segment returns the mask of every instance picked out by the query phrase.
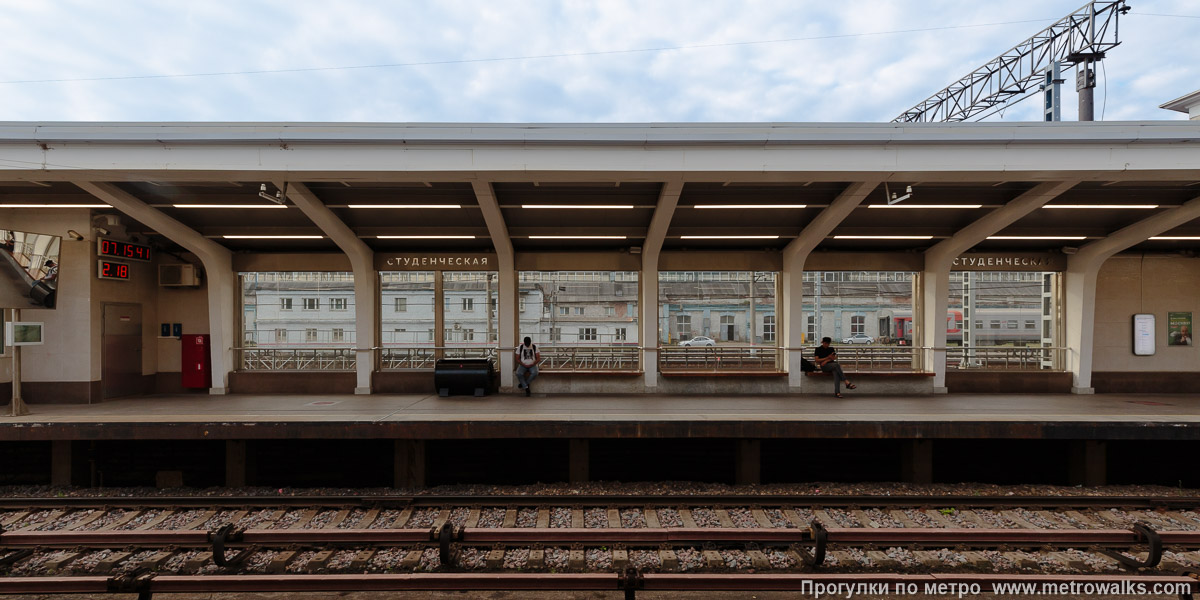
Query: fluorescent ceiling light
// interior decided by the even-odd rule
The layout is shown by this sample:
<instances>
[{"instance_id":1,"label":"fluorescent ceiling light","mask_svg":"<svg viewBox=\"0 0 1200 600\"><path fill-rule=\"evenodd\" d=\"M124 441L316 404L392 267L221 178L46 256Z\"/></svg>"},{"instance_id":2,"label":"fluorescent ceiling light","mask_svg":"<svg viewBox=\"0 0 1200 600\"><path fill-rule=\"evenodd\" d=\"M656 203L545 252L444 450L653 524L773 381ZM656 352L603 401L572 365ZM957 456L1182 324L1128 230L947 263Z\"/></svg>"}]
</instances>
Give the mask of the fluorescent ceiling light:
<instances>
[{"instance_id":1,"label":"fluorescent ceiling light","mask_svg":"<svg viewBox=\"0 0 1200 600\"><path fill-rule=\"evenodd\" d=\"M113 208L108 204L0 204L0 208Z\"/></svg>"},{"instance_id":2,"label":"fluorescent ceiling light","mask_svg":"<svg viewBox=\"0 0 1200 600\"><path fill-rule=\"evenodd\" d=\"M626 239L626 236L621 235L619 236L615 235L611 236L603 235L529 235L528 239L570 239L589 240L612 239Z\"/></svg>"},{"instance_id":3,"label":"fluorescent ceiling light","mask_svg":"<svg viewBox=\"0 0 1200 600\"><path fill-rule=\"evenodd\" d=\"M1156 236L1148 238L1149 240L1164 241L1191 240L1200 240L1200 236Z\"/></svg>"},{"instance_id":4,"label":"fluorescent ceiling light","mask_svg":"<svg viewBox=\"0 0 1200 600\"><path fill-rule=\"evenodd\" d=\"M223 239L324 239L324 236L316 235L223 235Z\"/></svg>"},{"instance_id":5,"label":"fluorescent ceiling light","mask_svg":"<svg viewBox=\"0 0 1200 600\"><path fill-rule=\"evenodd\" d=\"M802 209L807 208L807 204L743 204L739 205L731 204L712 204L708 205L694 205L693 208L698 209Z\"/></svg>"},{"instance_id":6,"label":"fluorescent ceiling light","mask_svg":"<svg viewBox=\"0 0 1200 600\"><path fill-rule=\"evenodd\" d=\"M356 209L460 209L462 205L456 204L350 204L347 208Z\"/></svg>"},{"instance_id":7,"label":"fluorescent ceiling light","mask_svg":"<svg viewBox=\"0 0 1200 600\"><path fill-rule=\"evenodd\" d=\"M1057 205L1046 205L1041 208L1048 209L1153 209L1158 208L1158 204L1137 204L1121 205L1117 204L1103 205L1074 205L1061 204Z\"/></svg>"},{"instance_id":8,"label":"fluorescent ceiling light","mask_svg":"<svg viewBox=\"0 0 1200 600\"><path fill-rule=\"evenodd\" d=\"M927 240L932 238L932 235L834 235L833 239L850 239L873 240Z\"/></svg>"},{"instance_id":9,"label":"fluorescent ceiling light","mask_svg":"<svg viewBox=\"0 0 1200 600\"><path fill-rule=\"evenodd\" d=\"M724 239L730 240L747 239L778 239L780 235L731 235L727 236L719 235L684 235L679 237L682 239L715 239L719 240Z\"/></svg>"},{"instance_id":10,"label":"fluorescent ceiling light","mask_svg":"<svg viewBox=\"0 0 1200 600\"><path fill-rule=\"evenodd\" d=\"M968 204L946 205L916 204L896 204L892 205L886 204L870 204L866 208L875 209L977 209L982 207L982 204Z\"/></svg>"},{"instance_id":11,"label":"fluorescent ceiling light","mask_svg":"<svg viewBox=\"0 0 1200 600\"><path fill-rule=\"evenodd\" d=\"M266 205L256 204L173 204L173 208L190 209L275 209L288 208L284 205L280 204L270 204Z\"/></svg>"},{"instance_id":12,"label":"fluorescent ceiling light","mask_svg":"<svg viewBox=\"0 0 1200 600\"><path fill-rule=\"evenodd\" d=\"M380 235L375 237L378 239L475 239L476 236L472 235Z\"/></svg>"},{"instance_id":13,"label":"fluorescent ceiling light","mask_svg":"<svg viewBox=\"0 0 1200 600\"><path fill-rule=\"evenodd\" d=\"M633 209L634 205L537 205L523 204L521 208L528 209Z\"/></svg>"},{"instance_id":14,"label":"fluorescent ceiling light","mask_svg":"<svg viewBox=\"0 0 1200 600\"><path fill-rule=\"evenodd\" d=\"M1082 240L1086 239L1086 236L989 236L985 239L992 240Z\"/></svg>"}]
</instances>

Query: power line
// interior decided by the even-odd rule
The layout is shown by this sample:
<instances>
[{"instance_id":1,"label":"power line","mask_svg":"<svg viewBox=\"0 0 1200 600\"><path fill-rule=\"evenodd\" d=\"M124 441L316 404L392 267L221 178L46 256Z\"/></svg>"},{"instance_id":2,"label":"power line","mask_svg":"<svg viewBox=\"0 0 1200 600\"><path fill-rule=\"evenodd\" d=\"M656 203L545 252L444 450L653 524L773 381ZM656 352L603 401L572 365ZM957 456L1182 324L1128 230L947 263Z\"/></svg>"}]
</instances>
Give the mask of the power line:
<instances>
[{"instance_id":1,"label":"power line","mask_svg":"<svg viewBox=\"0 0 1200 600\"><path fill-rule=\"evenodd\" d=\"M837 34L769 40L746 41L616 50L607 50L500 57L461 59L324 67L204 72L199 73L119 76L0 81L4 85L13 84L65 83L210 77L336 71L449 65L536 60L660 52L746 46L878 36L999 26L1043 22L1050 19L1029 19L1013 21L859 33Z\"/></svg>"}]
</instances>

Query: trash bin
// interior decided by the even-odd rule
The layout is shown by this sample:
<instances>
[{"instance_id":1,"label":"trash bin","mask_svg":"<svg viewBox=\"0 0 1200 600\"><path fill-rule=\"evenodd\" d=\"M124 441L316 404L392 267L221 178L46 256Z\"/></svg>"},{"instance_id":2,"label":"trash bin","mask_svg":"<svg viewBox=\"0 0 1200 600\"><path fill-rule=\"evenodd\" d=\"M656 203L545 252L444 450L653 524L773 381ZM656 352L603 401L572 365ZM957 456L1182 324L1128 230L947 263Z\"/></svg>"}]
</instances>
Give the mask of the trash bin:
<instances>
[{"instance_id":1,"label":"trash bin","mask_svg":"<svg viewBox=\"0 0 1200 600\"><path fill-rule=\"evenodd\" d=\"M483 358L468 358L450 359L438 359L435 364L434 381L439 396L444 397L451 395L465 395L484 396L492 390L495 369L491 359Z\"/></svg>"}]
</instances>

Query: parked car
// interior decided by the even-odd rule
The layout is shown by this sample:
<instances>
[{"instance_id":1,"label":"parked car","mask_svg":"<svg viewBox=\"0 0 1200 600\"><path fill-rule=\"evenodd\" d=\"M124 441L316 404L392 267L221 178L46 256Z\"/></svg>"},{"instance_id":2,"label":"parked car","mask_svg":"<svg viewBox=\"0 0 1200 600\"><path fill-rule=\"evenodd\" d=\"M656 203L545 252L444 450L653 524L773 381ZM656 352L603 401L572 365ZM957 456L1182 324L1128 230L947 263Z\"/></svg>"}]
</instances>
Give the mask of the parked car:
<instances>
[{"instance_id":1,"label":"parked car","mask_svg":"<svg viewBox=\"0 0 1200 600\"><path fill-rule=\"evenodd\" d=\"M874 343L874 338L864 333L858 333L849 337L841 339L843 344L870 344Z\"/></svg>"},{"instance_id":2,"label":"parked car","mask_svg":"<svg viewBox=\"0 0 1200 600\"><path fill-rule=\"evenodd\" d=\"M709 346L707 347L715 346L715 342L712 338L704 336L697 336L687 340L680 342L679 346L690 347L698 347Z\"/></svg>"}]
</instances>

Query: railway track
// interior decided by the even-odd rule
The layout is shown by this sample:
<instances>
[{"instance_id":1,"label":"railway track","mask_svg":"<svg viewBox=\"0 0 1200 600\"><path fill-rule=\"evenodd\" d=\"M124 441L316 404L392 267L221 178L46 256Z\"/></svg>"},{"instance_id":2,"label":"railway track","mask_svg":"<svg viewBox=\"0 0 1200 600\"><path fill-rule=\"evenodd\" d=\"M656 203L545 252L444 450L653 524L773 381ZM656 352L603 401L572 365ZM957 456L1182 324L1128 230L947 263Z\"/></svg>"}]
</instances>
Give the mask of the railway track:
<instances>
[{"instance_id":1,"label":"railway track","mask_svg":"<svg viewBox=\"0 0 1200 600\"><path fill-rule=\"evenodd\" d=\"M705 496L657 497L604 496L364 497L139 498L49 498L0 501L0 593L201 592L446 589L625 589L628 598L639 589L801 590L803 585L978 585L983 592L1011 583L1098 583L1133 578L1145 584L1170 583L1191 594L1200 583L1200 498L1182 498Z\"/></svg>"}]
</instances>

